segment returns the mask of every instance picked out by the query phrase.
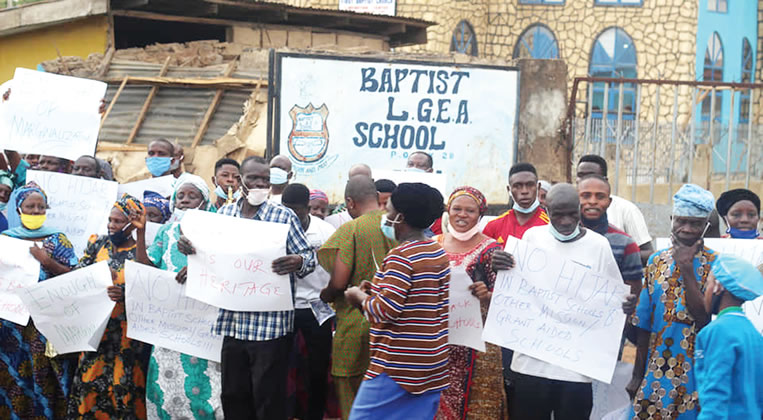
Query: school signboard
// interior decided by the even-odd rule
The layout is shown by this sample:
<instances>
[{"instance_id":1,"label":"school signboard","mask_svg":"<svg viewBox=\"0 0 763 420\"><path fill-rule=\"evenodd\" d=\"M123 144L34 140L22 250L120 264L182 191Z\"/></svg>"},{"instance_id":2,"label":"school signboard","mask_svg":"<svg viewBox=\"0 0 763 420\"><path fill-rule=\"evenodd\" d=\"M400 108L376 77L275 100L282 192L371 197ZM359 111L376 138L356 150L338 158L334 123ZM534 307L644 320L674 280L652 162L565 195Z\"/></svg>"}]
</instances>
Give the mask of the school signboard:
<instances>
[{"instance_id":1,"label":"school signboard","mask_svg":"<svg viewBox=\"0 0 763 420\"><path fill-rule=\"evenodd\" d=\"M342 201L347 171L355 163L366 163L374 170L403 170L411 152L422 151L432 154L435 172L445 174L448 191L465 184L479 188L492 203L506 200L506 177L515 155L519 72L517 68L363 58L282 53L276 55L274 76L277 80L274 105L273 152L287 155L292 161L296 177L294 181L326 190L332 202Z\"/></svg>"}]
</instances>

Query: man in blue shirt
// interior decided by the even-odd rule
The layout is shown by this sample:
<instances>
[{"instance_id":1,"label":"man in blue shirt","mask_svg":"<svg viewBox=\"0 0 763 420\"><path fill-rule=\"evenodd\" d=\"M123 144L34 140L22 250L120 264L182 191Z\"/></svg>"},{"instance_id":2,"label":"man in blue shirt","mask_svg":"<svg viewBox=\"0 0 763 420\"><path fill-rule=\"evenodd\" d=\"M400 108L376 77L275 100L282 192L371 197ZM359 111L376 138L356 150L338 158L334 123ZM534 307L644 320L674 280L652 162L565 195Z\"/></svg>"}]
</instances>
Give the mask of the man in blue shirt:
<instances>
[{"instance_id":1,"label":"man in blue shirt","mask_svg":"<svg viewBox=\"0 0 763 420\"><path fill-rule=\"evenodd\" d=\"M243 312L221 309L212 333L224 336L221 359L222 377L222 388L221 397L225 419L286 419L286 384L294 321L294 311ZM302 278L313 271L316 265L315 252L308 242L299 220L293 211L281 205L268 201L270 190L270 170L267 160L254 155L242 161L240 178L243 196L236 202L222 206L217 213L237 217L269 222L282 223L290 225L286 243L287 255L272 261L272 270L279 275L290 274L292 297L295 293L295 276ZM180 253L190 255L196 252L189 240L184 236L177 242Z\"/></svg>"},{"instance_id":2,"label":"man in blue shirt","mask_svg":"<svg viewBox=\"0 0 763 420\"><path fill-rule=\"evenodd\" d=\"M740 306L746 301L755 299L763 293L763 277L753 265L735 255L721 254L713 264L705 293L705 307L708 313L718 313L717 318L700 331L697 337L695 363L697 388L699 392L700 413L697 420L760 419L763 411L763 337L744 314Z\"/></svg>"}]
</instances>

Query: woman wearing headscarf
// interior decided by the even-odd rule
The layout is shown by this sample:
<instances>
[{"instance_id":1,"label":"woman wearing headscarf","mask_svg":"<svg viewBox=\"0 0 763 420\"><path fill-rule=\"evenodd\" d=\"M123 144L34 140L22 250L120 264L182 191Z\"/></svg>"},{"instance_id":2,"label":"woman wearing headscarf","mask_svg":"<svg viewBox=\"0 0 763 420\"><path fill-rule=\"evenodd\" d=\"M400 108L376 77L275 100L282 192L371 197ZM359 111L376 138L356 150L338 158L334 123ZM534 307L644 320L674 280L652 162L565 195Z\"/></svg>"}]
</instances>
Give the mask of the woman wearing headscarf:
<instances>
[{"instance_id":1,"label":"woman wearing headscarf","mask_svg":"<svg viewBox=\"0 0 763 420\"><path fill-rule=\"evenodd\" d=\"M126 260L136 260L136 243L131 232L140 225L145 209L139 200L125 193L111 209L108 220L108 235L92 235L77 267L81 268L103 261L108 261L114 285L109 288L108 293L111 299L116 302L97 351L81 353L76 371L67 409L67 418L124 419L145 419L145 379L150 345L127 337L127 323L124 298L125 276L124 269Z\"/></svg>"},{"instance_id":2,"label":"woman wearing headscarf","mask_svg":"<svg viewBox=\"0 0 763 420\"><path fill-rule=\"evenodd\" d=\"M8 227L8 222L6 217L7 211L7 206L14 187L12 178L12 174L4 170L0 170L0 232L5 231Z\"/></svg>"},{"instance_id":3,"label":"woman wearing headscarf","mask_svg":"<svg viewBox=\"0 0 763 420\"><path fill-rule=\"evenodd\" d=\"M488 209L485 197L479 190L466 186L458 188L451 194L446 207L448 218L447 232L437 237L438 242L442 245L450 261L452 279L456 276L468 276L472 283L469 287L473 295L479 298L483 319L486 317L496 277L491 265L492 255L496 250L500 250L501 246L491 238L481 233L479 221ZM450 377L450 386L442 393L436 419L504 419L508 417L503 384L501 351L500 347L486 343L487 352L483 353L467 347L458 345L451 345L448 366Z\"/></svg>"},{"instance_id":4,"label":"woman wearing headscarf","mask_svg":"<svg viewBox=\"0 0 763 420\"><path fill-rule=\"evenodd\" d=\"M758 230L758 225L760 221L760 214L761 204L759 196L750 190L744 189L735 189L722 193L716 203L716 208L720 217L724 219L727 227L726 234L721 238L748 239L763 239Z\"/></svg>"},{"instance_id":5,"label":"woman wearing headscarf","mask_svg":"<svg viewBox=\"0 0 763 420\"><path fill-rule=\"evenodd\" d=\"M396 188L387 204L387 213L381 223L382 232L390 239L399 241L400 245L389 252L371 284L368 280L359 287L352 287L344 293L348 302L360 308L370 322L370 364L350 411L350 420L395 418L430 419L434 417L440 400L440 392L449 386L448 359L448 305L450 270L448 257L440 244L426 237L424 232L443 212L443 198L438 191L422 183L403 183Z\"/></svg>"},{"instance_id":6,"label":"woman wearing headscarf","mask_svg":"<svg viewBox=\"0 0 763 420\"><path fill-rule=\"evenodd\" d=\"M221 371L219 363L184 354L170 349L154 346L150 358L147 382L147 410L149 419L208 418L222 418L221 389ZM180 224L184 212L193 209L208 211L210 195L209 189L203 178L189 173L183 173L176 181L170 202L173 212L169 222L160 228L152 245L146 251L144 238L145 232L138 231L139 252L138 262L177 273L178 283L185 283L187 268L187 256L179 252L177 244L182 234Z\"/></svg>"},{"instance_id":7,"label":"woman wearing headscarf","mask_svg":"<svg viewBox=\"0 0 763 420\"><path fill-rule=\"evenodd\" d=\"M146 217L148 222L163 224L167 222L171 216L170 201L162 196L161 194L151 191L145 191L144 194L143 204L146 209Z\"/></svg>"},{"instance_id":8,"label":"woman wearing headscarf","mask_svg":"<svg viewBox=\"0 0 763 420\"><path fill-rule=\"evenodd\" d=\"M47 357L53 354L52 348L47 348L47 340L36 328L32 319L25 327L5 320L0 320L0 402L0 418L36 418L52 419L65 418L67 397L70 389L73 370L72 359L61 356ZM37 184L31 182L25 186L15 191L10 201L13 205L12 214L16 215L18 225L2 233L7 236L30 241L30 252L41 264L39 282L70 271L77 263L72 245L64 234L44 225L47 206L47 196Z\"/></svg>"}]
</instances>

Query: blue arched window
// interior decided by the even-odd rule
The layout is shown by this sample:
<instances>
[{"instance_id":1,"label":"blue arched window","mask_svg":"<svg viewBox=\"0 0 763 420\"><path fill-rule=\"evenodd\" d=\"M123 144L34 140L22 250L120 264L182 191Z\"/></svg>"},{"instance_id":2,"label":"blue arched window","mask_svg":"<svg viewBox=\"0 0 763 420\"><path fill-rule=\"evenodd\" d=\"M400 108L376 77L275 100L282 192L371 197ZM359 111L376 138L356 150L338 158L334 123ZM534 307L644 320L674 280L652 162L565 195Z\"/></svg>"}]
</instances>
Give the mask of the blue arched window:
<instances>
[{"instance_id":1,"label":"blue arched window","mask_svg":"<svg viewBox=\"0 0 763 420\"><path fill-rule=\"evenodd\" d=\"M557 40L551 30L544 25L540 24L535 24L528 27L520 36L514 49L513 58L555 59L559 58L559 53Z\"/></svg>"},{"instance_id":2,"label":"blue arched window","mask_svg":"<svg viewBox=\"0 0 763 420\"><path fill-rule=\"evenodd\" d=\"M468 55L477 56L478 54L476 35L472 26L468 21L462 20L457 25L452 35L450 50L452 52L457 52Z\"/></svg>"},{"instance_id":3,"label":"blue arched window","mask_svg":"<svg viewBox=\"0 0 763 420\"><path fill-rule=\"evenodd\" d=\"M753 54L750 42L747 38L744 38L742 48L742 64L741 83L752 83L753 77L753 69L754 65L753 60ZM750 98L750 90L741 90L740 97L739 122L744 123L749 122Z\"/></svg>"},{"instance_id":4,"label":"blue arched window","mask_svg":"<svg viewBox=\"0 0 763 420\"><path fill-rule=\"evenodd\" d=\"M723 46L720 37L716 31L709 38L705 54L703 72L703 81L723 81ZM701 121L709 121L712 107L712 95L709 93L702 103L701 116ZM715 105L713 119L720 122L722 113L722 92L716 89L715 96Z\"/></svg>"},{"instance_id":5,"label":"blue arched window","mask_svg":"<svg viewBox=\"0 0 763 420\"><path fill-rule=\"evenodd\" d=\"M621 28L613 27L604 31L596 38L591 55L589 74L594 77L603 77L628 79L637 77L637 64L635 47L631 37ZM623 119L632 120L634 117L636 101L635 92L635 85L627 82L623 87ZM601 118L603 113L605 83L595 83L593 88L592 109L594 118ZM619 102L619 83L610 83L608 91L607 104L608 119L616 119Z\"/></svg>"}]
</instances>

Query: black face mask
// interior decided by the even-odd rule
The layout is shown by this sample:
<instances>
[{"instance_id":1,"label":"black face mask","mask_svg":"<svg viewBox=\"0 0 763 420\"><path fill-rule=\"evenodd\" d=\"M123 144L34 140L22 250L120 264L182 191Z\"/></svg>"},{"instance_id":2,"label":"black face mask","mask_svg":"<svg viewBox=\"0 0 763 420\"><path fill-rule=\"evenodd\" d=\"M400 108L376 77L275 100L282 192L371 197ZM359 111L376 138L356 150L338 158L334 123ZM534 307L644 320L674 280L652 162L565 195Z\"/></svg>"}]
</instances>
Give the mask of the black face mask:
<instances>
[{"instance_id":1,"label":"black face mask","mask_svg":"<svg viewBox=\"0 0 763 420\"><path fill-rule=\"evenodd\" d=\"M108 234L109 238L113 245L120 246L130 238L130 234L125 231L129 227L129 223L125 228L113 234Z\"/></svg>"}]
</instances>

